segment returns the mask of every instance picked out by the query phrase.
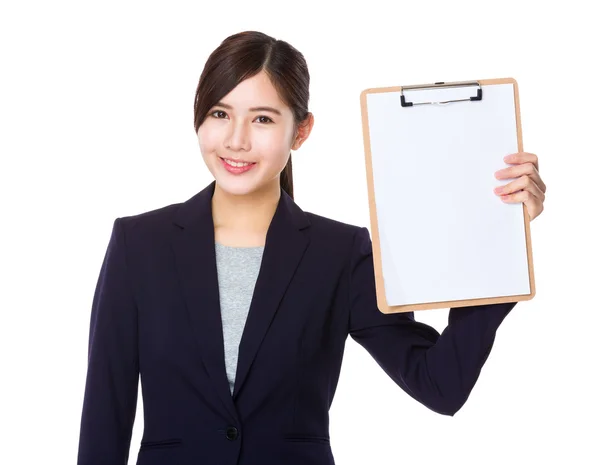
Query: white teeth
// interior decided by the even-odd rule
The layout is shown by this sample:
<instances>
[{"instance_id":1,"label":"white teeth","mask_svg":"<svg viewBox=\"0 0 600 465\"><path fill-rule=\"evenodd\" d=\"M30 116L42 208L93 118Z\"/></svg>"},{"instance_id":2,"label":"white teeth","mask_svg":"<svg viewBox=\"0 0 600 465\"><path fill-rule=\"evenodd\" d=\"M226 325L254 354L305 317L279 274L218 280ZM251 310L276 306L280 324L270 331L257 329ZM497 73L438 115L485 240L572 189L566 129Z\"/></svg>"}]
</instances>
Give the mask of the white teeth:
<instances>
[{"instance_id":1,"label":"white teeth","mask_svg":"<svg viewBox=\"0 0 600 465\"><path fill-rule=\"evenodd\" d=\"M226 159L224 159L225 162L230 165L236 167L242 167L250 165L251 163L234 162Z\"/></svg>"}]
</instances>

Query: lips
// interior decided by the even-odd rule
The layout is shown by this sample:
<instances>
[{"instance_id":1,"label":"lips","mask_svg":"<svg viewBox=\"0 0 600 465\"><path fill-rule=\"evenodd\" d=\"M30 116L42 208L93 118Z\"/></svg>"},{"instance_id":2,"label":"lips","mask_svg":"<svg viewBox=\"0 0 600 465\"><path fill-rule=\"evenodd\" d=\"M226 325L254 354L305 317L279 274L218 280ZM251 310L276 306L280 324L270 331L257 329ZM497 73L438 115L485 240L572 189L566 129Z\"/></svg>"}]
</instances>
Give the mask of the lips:
<instances>
[{"instance_id":1,"label":"lips","mask_svg":"<svg viewBox=\"0 0 600 465\"><path fill-rule=\"evenodd\" d=\"M232 174L236 175L240 175L249 171L253 169L255 164L258 164L255 162L253 162L249 164L238 166L234 166L230 164L224 159L220 157L219 157L223 166L225 170Z\"/></svg>"}]
</instances>

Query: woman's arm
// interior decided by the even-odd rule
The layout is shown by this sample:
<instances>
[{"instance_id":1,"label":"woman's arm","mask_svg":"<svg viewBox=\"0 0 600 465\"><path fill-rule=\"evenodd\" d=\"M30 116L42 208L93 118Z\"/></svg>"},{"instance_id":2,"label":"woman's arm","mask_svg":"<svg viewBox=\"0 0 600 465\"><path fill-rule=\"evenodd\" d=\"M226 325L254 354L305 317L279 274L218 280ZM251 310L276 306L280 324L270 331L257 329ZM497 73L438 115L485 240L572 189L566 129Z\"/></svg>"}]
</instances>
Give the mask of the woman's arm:
<instances>
[{"instance_id":1,"label":"woman's arm","mask_svg":"<svg viewBox=\"0 0 600 465\"><path fill-rule=\"evenodd\" d=\"M127 269L124 232L119 217L114 222L110 241L101 268L92 304L89 339L88 364L80 433L77 465L110 464L127 464L130 445L137 404L139 369L137 346L137 309L131 289Z\"/></svg>"},{"instance_id":2,"label":"woman's arm","mask_svg":"<svg viewBox=\"0 0 600 465\"><path fill-rule=\"evenodd\" d=\"M437 413L452 416L464 405L479 376L481 370L491 351L497 328L517 302L474 306L450 309L448 325L440 335L433 327L414 320L414 312L384 314L377 308L376 289L371 240L367 228L360 228L356 235L350 265L349 333L354 340L363 346L390 377L410 396Z\"/></svg>"}]
</instances>

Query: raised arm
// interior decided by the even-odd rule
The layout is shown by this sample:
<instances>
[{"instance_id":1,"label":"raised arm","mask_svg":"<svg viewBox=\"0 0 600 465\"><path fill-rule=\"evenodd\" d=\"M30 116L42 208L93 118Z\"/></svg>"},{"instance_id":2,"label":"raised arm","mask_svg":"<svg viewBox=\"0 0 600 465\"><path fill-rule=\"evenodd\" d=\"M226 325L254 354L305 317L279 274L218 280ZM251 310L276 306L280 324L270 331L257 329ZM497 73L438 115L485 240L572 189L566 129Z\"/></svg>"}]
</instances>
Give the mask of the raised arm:
<instances>
[{"instance_id":1,"label":"raised arm","mask_svg":"<svg viewBox=\"0 0 600 465\"><path fill-rule=\"evenodd\" d=\"M413 312L389 314L382 314L377 307L374 268L370 235L366 228L360 228L356 235L350 265L349 333L353 339L365 348L393 381L412 397L430 409L441 414L453 416L466 402L491 351L497 328L517 302L476 306L450 309L447 326L441 334L429 325L415 321Z\"/></svg>"}]
</instances>

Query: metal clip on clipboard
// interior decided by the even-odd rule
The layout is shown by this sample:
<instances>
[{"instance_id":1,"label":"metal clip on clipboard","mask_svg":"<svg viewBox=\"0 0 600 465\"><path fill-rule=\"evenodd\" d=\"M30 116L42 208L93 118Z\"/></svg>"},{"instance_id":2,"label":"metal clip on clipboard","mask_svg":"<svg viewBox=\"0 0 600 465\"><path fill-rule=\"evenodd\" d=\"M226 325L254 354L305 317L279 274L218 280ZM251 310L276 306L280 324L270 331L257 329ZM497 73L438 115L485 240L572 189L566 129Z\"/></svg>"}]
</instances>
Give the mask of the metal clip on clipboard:
<instances>
[{"instance_id":1,"label":"metal clip on clipboard","mask_svg":"<svg viewBox=\"0 0 600 465\"><path fill-rule=\"evenodd\" d=\"M443 105L453 102L468 101L475 101L482 100L482 89L480 83L477 81L463 81L459 82L450 82L452 83L437 82L433 84L423 85L401 86L401 94L400 98L402 107L410 107L416 105L430 104ZM470 87L473 86L478 86L477 95L472 97L441 101L419 102L407 102L404 94L404 90L417 90L441 88L464 87Z\"/></svg>"}]
</instances>

